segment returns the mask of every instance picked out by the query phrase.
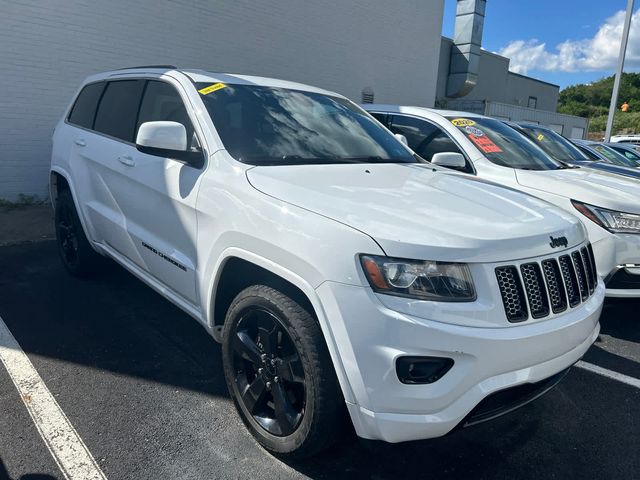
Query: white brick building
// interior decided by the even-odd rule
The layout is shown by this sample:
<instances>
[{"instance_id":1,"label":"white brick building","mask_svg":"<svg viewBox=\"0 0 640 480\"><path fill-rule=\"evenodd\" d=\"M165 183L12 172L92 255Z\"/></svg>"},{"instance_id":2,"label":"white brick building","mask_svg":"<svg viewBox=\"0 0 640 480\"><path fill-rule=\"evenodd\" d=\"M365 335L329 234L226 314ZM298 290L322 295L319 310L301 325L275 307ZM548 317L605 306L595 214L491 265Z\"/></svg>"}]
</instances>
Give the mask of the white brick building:
<instances>
[{"instance_id":1,"label":"white brick building","mask_svg":"<svg viewBox=\"0 0 640 480\"><path fill-rule=\"evenodd\" d=\"M84 77L95 72L142 64L173 64L177 66L278 77L315 85L342 93L359 102L363 89L370 86L377 102L406 103L432 106L435 98L443 9L443 0L400 0L396 1L364 0L232 0L105 0L98 2L87 0L0 0L0 198L15 200L19 194L46 197L51 133L56 122Z\"/></svg>"}]
</instances>

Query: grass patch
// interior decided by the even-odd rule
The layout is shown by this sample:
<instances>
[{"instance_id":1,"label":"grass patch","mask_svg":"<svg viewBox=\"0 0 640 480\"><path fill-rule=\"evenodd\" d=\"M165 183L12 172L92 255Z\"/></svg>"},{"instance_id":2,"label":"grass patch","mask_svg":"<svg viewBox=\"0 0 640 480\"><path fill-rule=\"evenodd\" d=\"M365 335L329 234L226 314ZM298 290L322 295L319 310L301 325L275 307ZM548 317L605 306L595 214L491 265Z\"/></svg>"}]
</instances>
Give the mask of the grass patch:
<instances>
[{"instance_id":1,"label":"grass patch","mask_svg":"<svg viewBox=\"0 0 640 480\"><path fill-rule=\"evenodd\" d=\"M41 205L47 202L41 199L34 195L19 194L17 201L11 201L4 199L0 198L0 210L4 211L8 211L31 206L36 205Z\"/></svg>"}]
</instances>

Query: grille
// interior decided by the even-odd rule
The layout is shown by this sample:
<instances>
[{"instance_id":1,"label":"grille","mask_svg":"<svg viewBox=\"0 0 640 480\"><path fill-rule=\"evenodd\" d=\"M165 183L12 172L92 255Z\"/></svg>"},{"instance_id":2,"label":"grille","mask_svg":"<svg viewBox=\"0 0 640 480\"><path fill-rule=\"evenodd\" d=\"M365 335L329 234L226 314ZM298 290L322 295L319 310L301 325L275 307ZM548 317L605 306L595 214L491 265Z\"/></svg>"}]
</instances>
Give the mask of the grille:
<instances>
[{"instance_id":1,"label":"grille","mask_svg":"<svg viewBox=\"0 0 640 480\"><path fill-rule=\"evenodd\" d=\"M587 280L585 274L585 270L581 255L579 251L574 251L571 255L574 265L578 282L579 289L582 301L586 300L588 296L588 287Z\"/></svg>"},{"instance_id":2,"label":"grille","mask_svg":"<svg viewBox=\"0 0 640 480\"><path fill-rule=\"evenodd\" d=\"M594 293L598 280L591 244L558 258L545 259L541 262L530 262L522 264L518 267L513 265L496 267L495 271L508 322L514 323L525 321L530 316L535 319L544 318L552 312L555 314L563 312L569 307L573 308L585 301Z\"/></svg>"},{"instance_id":3,"label":"grille","mask_svg":"<svg viewBox=\"0 0 640 480\"><path fill-rule=\"evenodd\" d=\"M561 313L567 309L567 294L564 287L559 265L557 260L552 259L542 261L542 266L548 288L551 306L553 313Z\"/></svg>"},{"instance_id":4,"label":"grille","mask_svg":"<svg viewBox=\"0 0 640 480\"><path fill-rule=\"evenodd\" d=\"M541 318L549 314L549 308L548 297L539 263L528 263L521 265L522 277L531 312L532 318Z\"/></svg>"},{"instance_id":5,"label":"grille","mask_svg":"<svg viewBox=\"0 0 640 480\"><path fill-rule=\"evenodd\" d=\"M595 264L592 253L585 247L581 249L581 253L585 267L587 277L589 281L589 291L592 295L597 285L597 273L595 269Z\"/></svg>"},{"instance_id":6,"label":"grille","mask_svg":"<svg viewBox=\"0 0 640 480\"><path fill-rule=\"evenodd\" d=\"M559 261L565 285L570 306L573 307L577 306L581 300L575 269L569 256L565 254L565 256L560 257Z\"/></svg>"},{"instance_id":7,"label":"grille","mask_svg":"<svg viewBox=\"0 0 640 480\"><path fill-rule=\"evenodd\" d=\"M519 277L517 268L513 266L507 266L496 268L496 274L504 306L507 317L510 322L519 322L528 319L528 313L522 285Z\"/></svg>"}]
</instances>

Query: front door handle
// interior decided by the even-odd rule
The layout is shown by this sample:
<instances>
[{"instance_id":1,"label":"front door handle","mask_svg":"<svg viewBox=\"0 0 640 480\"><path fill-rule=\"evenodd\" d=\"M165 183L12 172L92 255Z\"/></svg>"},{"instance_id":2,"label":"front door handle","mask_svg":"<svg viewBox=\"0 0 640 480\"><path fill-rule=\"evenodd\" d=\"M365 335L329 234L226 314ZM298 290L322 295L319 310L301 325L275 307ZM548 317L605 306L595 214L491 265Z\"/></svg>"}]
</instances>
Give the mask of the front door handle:
<instances>
[{"instance_id":1,"label":"front door handle","mask_svg":"<svg viewBox=\"0 0 640 480\"><path fill-rule=\"evenodd\" d=\"M132 157L128 155L121 155L123 156L119 156L118 159L122 164L129 166L133 166L136 164L135 163Z\"/></svg>"},{"instance_id":2,"label":"front door handle","mask_svg":"<svg viewBox=\"0 0 640 480\"><path fill-rule=\"evenodd\" d=\"M79 138L74 141L75 144L82 147L86 146L86 141L83 139Z\"/></svg>"}]
</instances>

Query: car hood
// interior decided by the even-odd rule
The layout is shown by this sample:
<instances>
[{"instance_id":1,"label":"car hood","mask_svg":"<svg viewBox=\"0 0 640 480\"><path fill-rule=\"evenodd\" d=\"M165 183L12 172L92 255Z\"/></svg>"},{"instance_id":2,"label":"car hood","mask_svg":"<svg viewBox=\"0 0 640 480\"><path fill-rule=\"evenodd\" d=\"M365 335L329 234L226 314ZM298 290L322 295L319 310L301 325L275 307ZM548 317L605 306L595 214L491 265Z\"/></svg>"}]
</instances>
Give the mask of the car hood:
<instances>
[{"instance_id":1,"label":"car hood","mask_svg":"<svg viewBox=\"0 0 640 480\"><path fill-rule=\"evenodd\" d=\"M625 167L617 165L610 164L603 162L593 162L583 167L585 167L607 172L609 173L618 174L634 178L640 178L640 169Z\"/></svg>"},{"instance_id":2,"label":"car hood","mask_svg":"<svg viewBox=\"0 0 640 480\"><path fill-rule=\"evenodd\" d=\"M551 247L550 237L566 237L570 248L584 241L585 234L579 219L546 202L507 188L427 165L407 164L343 164L253 167L247 171L248 180L258 191L350 226L372 237L389 256L447 261L496 262L549 254L557 251Z\"/></svg>"},{"instance_id":3,"label":"car hood","mask_svg":"<svg viewBox=\"0 0 640 480\"><path fill-rule=\"evenodd\" d=\"M588 167L573 169L547 171L534 171L516 170L517 182L522 186L576 200L589 204L614 210L632 213L640 213L640 181L633 178L593 169Z\"/></svg>"}]
</instances>

